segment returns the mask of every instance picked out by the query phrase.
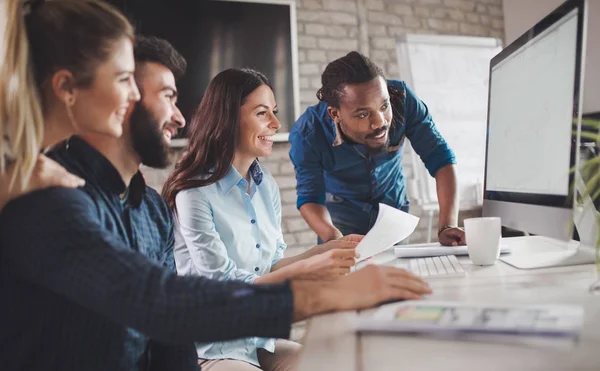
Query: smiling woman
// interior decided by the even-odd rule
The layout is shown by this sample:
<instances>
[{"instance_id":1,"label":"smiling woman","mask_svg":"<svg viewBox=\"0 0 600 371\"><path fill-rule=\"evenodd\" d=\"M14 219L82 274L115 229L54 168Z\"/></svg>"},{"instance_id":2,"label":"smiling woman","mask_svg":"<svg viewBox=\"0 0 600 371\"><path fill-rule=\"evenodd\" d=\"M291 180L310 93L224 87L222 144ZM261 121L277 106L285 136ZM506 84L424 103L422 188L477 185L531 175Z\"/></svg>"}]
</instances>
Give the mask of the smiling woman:
<instances>
[{"instance_id":1,"label":"smiling woman","mask_svg":"<svg viewBox=\"0 0 600 371\"><path fill-rule=\"evenodd\" d=\"M3 36L2 59L4 63L0 71L0 208L5 202L32 190L53 186L78 187L83 182L46 157L39 154L42 148L46 148L76 133L91 132L117 137L122 134L122 125L125 112L131 102L140 99L133 77L134 65L132 46L134 29L124 16L108 4L92 0L19 1L9 0L1 3L7 7L8 23Z\"/></svg>"},{"instance_id":2,"label":"smiling woman","mask_svg":"<svg viewBox=\"0 0 600 371\"><path fill-rule=\"evenodd\" d=\"M280 127L275 97L268 80L261 72L245 69L229 69L218 74L211 82L200 105L191 121L189 146L163 187L163 195L176 214L175 241L174 252L178 273L184 275L201 275L211 279L266 283L282 282L292 278L331 278L348 273L354 263L355 247L359 238L354 236L315 247L295 257L284 258L283 254L286 247L281 228L281 205L278 187L273 177L262 169L256 158L271 155L274 136ZM299 344L279 340L275 349L275 339L248 338L221 343L198 344L197 349L201 364L209 369L214 362L229 370L249 369L239 364L252 364L271 371L276 363L288 364L298 352Z\"/></svg>"},{"instance_id":3,"label":"smiling woman","mask_svg":"<svg viewBox=\"0 0 600 371\"><path fill-rule=\"evenodd\" d=\"M238 159L258 151L258 147L267 150L268 142L259 147L255 146L259 142L258 133L254 141L248 138L248 131L259 130L263 136L266 130L274 134L279 128L279 121L275 115L275 104L271 87L268 80L261 72L245 69L229 69L220 73L211 81L201 102L189 125L189 145L184 155L176 165L174 171L165 182L162 195L172 208L176 208L175 198L179 192L187 189L211 185L222 179L230 170L238 151ZM260 94L265 101L257 104L258 99L248 102L250 94L254 96ZM248 173L250 163L243 169L237 169L244 175ZM254 155L253 159L259 155Z\"/></svg>"}]
</instances>

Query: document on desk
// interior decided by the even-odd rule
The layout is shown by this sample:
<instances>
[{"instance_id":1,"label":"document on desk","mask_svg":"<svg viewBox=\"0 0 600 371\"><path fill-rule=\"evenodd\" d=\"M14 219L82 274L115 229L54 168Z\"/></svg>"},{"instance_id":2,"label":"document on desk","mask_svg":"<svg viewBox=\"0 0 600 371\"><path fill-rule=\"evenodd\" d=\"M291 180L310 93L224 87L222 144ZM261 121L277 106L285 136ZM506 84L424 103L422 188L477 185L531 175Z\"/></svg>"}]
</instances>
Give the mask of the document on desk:
<instances>
[{"instance_id":1,"label":"document on desk","mask_svg":"<svg viewBox=\"0 0 600 371\"><path fill-rule=\"evenodd\" d=\"M392 332L401 333L456 334L485 334L508 335L559 338L576 338L580 332L583 324L584 312L582 306L572 305L513 305L479 304L451 302L407 301L385 305L376 310L371 316L360 317L357 326L358 331Z\"/></svg>"},{"instance_id":2,"label":"document on desk","mask_svg":"<svg viewBox=\"0 0 600 371\"><path fill-rule=\"evenodd\" d=\"M415 229L419 221L418 217L409 214L393 207L380 203L378 216L375 224L358 245L356 250L359 254L358 262L364 260L388 249L398 242L410 236Z\"/></svg>"}]
</instances>

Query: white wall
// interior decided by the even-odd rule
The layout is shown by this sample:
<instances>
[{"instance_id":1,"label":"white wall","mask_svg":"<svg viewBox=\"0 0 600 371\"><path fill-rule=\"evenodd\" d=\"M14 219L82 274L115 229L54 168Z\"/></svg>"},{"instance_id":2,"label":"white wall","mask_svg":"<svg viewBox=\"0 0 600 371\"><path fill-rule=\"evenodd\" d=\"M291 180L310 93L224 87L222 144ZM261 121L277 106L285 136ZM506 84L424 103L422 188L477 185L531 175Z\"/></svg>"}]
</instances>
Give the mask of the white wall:
<instances>
[{"instance_id":1,"label":"white wall","mask_svg":"<svg viewBox=\"0 0 600 371\"><path fill-rule=\"evenodd\" d=\"M600 0L588 0L588 18L586 59L585 66L584 88L583 113L600 112L600 44L597 39L600 35ZM554 9L564 2L564 0L503 0L503 5L505 32L505 43L508 45Z\"/></svg>"},{"instance_id":2,"label":"white wall","mask_svg":"<svg viewBox=\"0 0 600 371\"><path fill-rule=\"evenodd\" d=\"M503 0L503 6L505 25L505 41L506 45L511 43L546 15L563 3L565 0Z\"/></svg>"}]
</instances>

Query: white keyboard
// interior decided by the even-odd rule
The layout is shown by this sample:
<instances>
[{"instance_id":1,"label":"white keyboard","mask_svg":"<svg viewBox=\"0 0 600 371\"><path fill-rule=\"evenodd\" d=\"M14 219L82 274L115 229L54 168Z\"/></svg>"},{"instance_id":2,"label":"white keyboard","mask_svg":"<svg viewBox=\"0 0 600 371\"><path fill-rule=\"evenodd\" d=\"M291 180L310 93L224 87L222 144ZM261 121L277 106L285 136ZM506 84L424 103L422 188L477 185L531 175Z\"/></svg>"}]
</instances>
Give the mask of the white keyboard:
<instances>
[{"instance_id":1,"label":"white keyboard","mask_svg":"<svg viewBox=\"0 0 600 371\"><path fill-rule=\"evenodd\" d=\"M462 265L458 260L455 255L446 255L446 256L419 258L415 258L408 260L408 266L405 266L405 269L416 275L425 278L462 277L467 276Z\"/></svg>"}]
</instances>

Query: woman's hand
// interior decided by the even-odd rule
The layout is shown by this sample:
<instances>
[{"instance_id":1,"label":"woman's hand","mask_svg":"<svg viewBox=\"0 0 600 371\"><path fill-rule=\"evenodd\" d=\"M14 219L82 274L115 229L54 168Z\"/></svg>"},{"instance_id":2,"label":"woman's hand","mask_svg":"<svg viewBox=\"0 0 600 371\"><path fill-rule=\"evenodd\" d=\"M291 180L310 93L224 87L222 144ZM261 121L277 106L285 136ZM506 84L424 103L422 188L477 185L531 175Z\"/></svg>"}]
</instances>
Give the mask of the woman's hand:
<instances>
[{"instance_id":1,"label":"woman's hand","mask_svg":"<svg viewBox=\"0 0 600 371\"><path fill-rule=\"evenodd\" d=\"M299 279L328 280L337 278L350 272L351 268L356 262L355 258L357 257L355 249L350 246L345 248L331 249L323 253L315 255L303 260L296 262L299 272L293 277Z\"/></svg>"},{"instance_id":2,"label":"woman's hand","mask_svg":"<svg viewBox=\"0 0 600 371\"><path fill-rule=\"evenodd\" d=\"M30 181L23 193L28 193L34 191L51 187L58 187L77 188L85 185L85 181L81 178L72 174L59 164L53 160L43 155L39 155Z\"/></svg>"},{"instance_id":3,"label":"woman's hand","mask_svg":"<svg viewBox=\"0 0 600 371\"><path fill-rule=\"evenodd\" d=\"M350 234L335 240L331 240L322 244L315 246L309 250L313 255L321 254L334 249L355 249L358 244L364 237L364 235Z\"/></svg>"},{"instance_id":4,"label":"woman's hand","mask_svg":"<svg viewBox=\"0 0 600 371\"><path fill-rule=\"evenodd\" d=\"M9 167L7 173L0 175L2 182L0 198L1 198L0 207L4 206L7 202L20 196L34 191L52 187L60 187L75 188L85 185L85 181L81 178L70 173L63 167L56 162L45 156L40 154L37 159L34 169L29 182L23 190L17 183L10 192L8 188L14 171L14 165Z\"/></svg>"}]
</instances>

